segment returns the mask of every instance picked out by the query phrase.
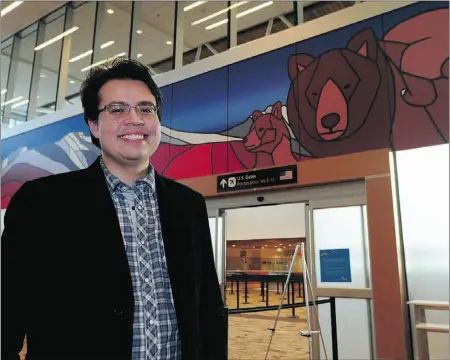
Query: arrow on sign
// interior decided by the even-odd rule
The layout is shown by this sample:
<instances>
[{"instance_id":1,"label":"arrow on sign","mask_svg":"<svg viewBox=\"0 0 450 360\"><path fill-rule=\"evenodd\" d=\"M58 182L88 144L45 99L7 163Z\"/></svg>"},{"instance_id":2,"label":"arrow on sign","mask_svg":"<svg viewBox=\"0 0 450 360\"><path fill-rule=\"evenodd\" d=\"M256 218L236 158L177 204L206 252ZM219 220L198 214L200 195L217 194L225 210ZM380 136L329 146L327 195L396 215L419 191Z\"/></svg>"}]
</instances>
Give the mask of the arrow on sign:
<instances>
[{"instance_id":1,"label":"arrow on sign","mask_svg":"<svg viewBox=\"0 0 450 360\"><path fill-rule=\"evenodd\" d=\"M227 183L228 182L224 179L222 179L222 182L221 180L220 185L223 187L221 188L225 188Z\"/></svg>"}]
</instances>

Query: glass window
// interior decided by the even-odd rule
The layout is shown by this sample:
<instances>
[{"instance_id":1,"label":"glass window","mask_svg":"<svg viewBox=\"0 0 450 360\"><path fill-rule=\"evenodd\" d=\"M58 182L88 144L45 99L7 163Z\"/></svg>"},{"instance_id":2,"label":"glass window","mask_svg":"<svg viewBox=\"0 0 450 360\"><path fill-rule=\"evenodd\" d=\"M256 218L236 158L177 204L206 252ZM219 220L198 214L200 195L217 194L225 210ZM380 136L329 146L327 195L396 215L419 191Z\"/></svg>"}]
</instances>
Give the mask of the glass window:
<instances>
[{"instance_id":1,"label":"glass window","mask_svg":"<svg viewBox=\"0 0 450 360\"><path fill-rule=\"evenodd\" d=\"M19 57L14 88L14 99L21 99L11 105L10 120L10 127L14 126L26 121L28 108L32 74L32 66L34 58L34 50L36 42L37 32L35 31L20 40L20 46Z\"/></svg>"},{"instance_id":2,"label":"glass window","mask_svg":"<svg viewBox=\"0 0 450 360\"><path fill-rule=\"evenodd\" d=\"M136 32L137 54L138 60L148 65L155 74L166 72L173 69L173 59L175 16L175 2L171 1L146 1L140 3L140 9L138 17L138 22L134 28Z\"/></svg>"},{"instance_id":3,"label":"glass window","mask_svg":"<svg viewBox=\"0 0 450 360\"><path fill-rule=\"evenodd\" d=\"M34 49L36 41L36 30L27 34L23 39L20 34L14 37L14 44L8 47L2 51L2 61L6 60L4 65L2 62L2 121L8 122L10 128L26 121L29 99L31 81L32 67L34 55ZM14 55L12 52L16 52ZM10 82L8 85L8 79Z\"/></svg>"},{"instance_id":4,"label":"glass window","mask_svg":"<svg viewBox=\"0 0 450 360\"><path fill-rule=\"evenodd\" d=\"M0 97L1 107L1 117L3 120L3 111L4 107L3 104L5 101L7 89L8 76L9 72L11 55L12 49L12 45L9 45L2 49L1 54L1 79L0 83L1 87L0 91L1 91Z\"/></svg>"},{"instance_id":5,"label":"glass window","mask_svg":"<svg viewBox=\"0 0 450 360\"><path fill-rule=\"evenodd\" d=\"M220 217L209 217L209 224L211 235L212 245L215 262L217 274L219 280L221 284L222 282L224 261L223 254L224 241L223 236L223 218L219 216Z\"/></svg>"},{"instance_id":6,"label":"glass window","mask_svg":"<svg viewBox=\"0 0 450 360\"><path fill-rule=\"evenodd\" d=\"M294 16L294 5L293 1L241 1L236 9L238 40L238 45L243 44L286 29L295 25Z\"/></svg>"},{"instance_id":7,"label":"glass window","mask_svg":"<svg viewBox=\"0 0 450 360\"><path fill-rule=\"evenodd\" d=\"M374 359L373 350L374 346L373 342L372 321L372 304L371 300L361 299L336 299L337 345L338 343L338 357L341 359L355 360L366 359ZM318 308L320 326L328 359L333 357L331 330L331 310L329 304L320 304ZM325 359L325 353L322 344L320 346L320 359ZM314 316L314 311L311 309L311 315ZM319 298L319 300L327 300L324 298Z\"/></svg>"},{"instance_id":8,"label":"glass window","mask_svg":"<svg viewBox=\"0 0 450 360\"><path fill-rule=\"evenodd\" d=\"M370 281L370 273L367 225L366 210L366 205L362 206L352 206L318 209L313 209L313 223L317 285L319 287L369 288L371 286ZM335 276L343 276L347 277L347 256L349 256L350 268L350 277L345 279L341 278L336 281ZM326 268L321 269L321 265L326 263ZM328 257L322 259L321 256Z\"/></svg>"},{"instance_id":9,"label":"glass window","mask_svg":"<svg viewBox=\"0 0 450 360\"><path fill-rule=\"evenodd\" d=\"M45 24L45 30L42 42L39 42L35 50L37 52L36 56L42 56L42 66L37 66L35 71L39 73L36 107L36 116L42 116L55 111L58 81L62 47L63 41L57 38L64 32L64 25L65 17L64 15L65 9L61 9L61 15L54 20ZM41 55L37 53L41 51Z\"/></svg>"},{"instance_id":10,"label":"glass window","mask_svg":"<svg viewBox=\"0 0 450 360\"><path fill-rule=\"evenodd\" d=\"M95 42L93 66L117 57L128 56L130 41L131 17L132 1L111 1L109 2L98 2L97 25L98 29L95 35ZM81 71L85 74L89 67L84 67Z\"/></svg>"},{"instance_id":11,"label":"glass window","mask_svg":"<svg viewBox=\"0 0 450 360\"><path fill-rule=\"evenodd\" d=\"M80 28L72 34L68 73L68 79L65 90L66 104L71 105L77 102L79 97L79 92L82 81L85 79L85 73L80 71L91 64L93 52L93 45L96 9L96 2L88 2L74 9L73 18L73 25Z\"/></svg>"},{"instance_id":12,"label":"glass window","mask_svg":"<svg viewBox=\"0 0 450 360\"><path fill-rule=\"evenodd\" d=\"M192 1L185 2L183 6L185 20L184 21L184 50L183 65L185 65L224 51L228 49L227 32L227 25L229 8L227 1L219 1L205 2Z\"/></svg>"}]
</instances>

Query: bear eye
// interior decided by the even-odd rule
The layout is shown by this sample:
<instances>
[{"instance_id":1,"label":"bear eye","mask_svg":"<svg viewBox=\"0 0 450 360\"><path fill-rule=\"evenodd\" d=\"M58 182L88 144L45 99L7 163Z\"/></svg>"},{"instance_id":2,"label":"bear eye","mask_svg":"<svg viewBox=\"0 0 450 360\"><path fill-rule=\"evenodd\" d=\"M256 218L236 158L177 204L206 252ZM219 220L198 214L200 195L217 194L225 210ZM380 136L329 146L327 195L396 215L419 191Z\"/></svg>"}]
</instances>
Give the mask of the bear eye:
<instances>
[{"instance_id":1,"label":"bear eye","mask_svg":"<svg viewBox=\"0 0 450 360\"><path fill-rule=\"evenodd\" d=\"M344 84L344 89L348 89L352 86L350 84L346 84L345 86Z\"/></svg>"}]
</instances>

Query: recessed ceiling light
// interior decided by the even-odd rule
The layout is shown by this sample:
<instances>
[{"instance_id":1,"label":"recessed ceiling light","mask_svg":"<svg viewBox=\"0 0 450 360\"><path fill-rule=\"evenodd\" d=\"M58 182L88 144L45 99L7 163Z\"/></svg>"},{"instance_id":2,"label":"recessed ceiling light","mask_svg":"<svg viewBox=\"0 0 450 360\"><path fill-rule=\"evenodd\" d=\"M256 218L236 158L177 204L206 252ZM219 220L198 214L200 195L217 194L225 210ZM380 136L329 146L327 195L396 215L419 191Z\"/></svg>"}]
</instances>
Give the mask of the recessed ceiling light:
<instances>
[{"instance_id":1,"label":"recessed ceiling light","mask_svg":"<svg viewBox=\"0 0 450 360\"><path fill-rule=\"evenodd\" d=\"M183 9L185 12L190 10L206 2L207 1L196 1L196 2L191 4L187 6Z\"/></svg>"},{"instance_id":2,"label":"recessed ceiling light","mask_svg":"<svg viewBox=\"0 0 450 360\"><path fill-rule=\"evenodd\" d=\"M69 82L72 84L76 83L72 80Z\"/></svg>"},{"instance_id":3,"label":"recessed ceiling light","mask_svg":"<svg viewBox=\"0 0 450 360\"><path fill-rule=\"evenodd\" d=\"M108 9L107 12L109 14L114 14L114 10L112 9Z\"/></svg>"},{"instance_id":4,"label":"recessed ceiling light","mask_svg":"<svg viewBox=\"0 0 450 360\"><path fill-rule=\"evenodd\" d=\"M41 74L40 76L41 78L45 78L47 76L45 74Z\"/></svg>"},{"instance_id":5,"label":"recessed ceiling light","mask_svg":"<svg viewBox=\"0 0 450 360\"><path fill-rule=\"evenodd\" d=\"M166 41L166 44L171 45L172 43L172 41L168 40L170 41Z\"/></svg>"},{"instance_id":6,"label":"recessed ceiling light","mask_svg":"<svg viewBox=\"0 0 450 360\"><path fill-rule=\"evenodd\" d=\"M142 34L143 32L144 31L137 29L139 30L136 30L137 35L138 34Z\"/></svg>"},{"instance_id":7,"label":"recessed ceiling light","mask_svg":"<svg viewBox=\"0 0 450 360\"><path fill-rule=\"evenodd\" d=\"M105 43L100 46L101 49L103 49L110 46L114 44L114 41L109 41Z\"/></svg>"},{"instance_id":8,"label":"recessed ceiling light","mask_svg":"<svg viewBox=\"0 0 450 360\"><path fill-rule=\"evenodd\" d=\"M7 6L1 10L1 17L2 17L16 8L24 2L25 1L14 1L14 2Z\"/></svg>"},{"instance_id":9,"label":"recessed ceiling light","mask_svg":"<svg viewBox=\"0 0 450 360\"><path fill-rule=\"evenodd\" d=\"M143 56L143 54L137 54L138 59L139 58Z\"/></svg>"}]
</instances>

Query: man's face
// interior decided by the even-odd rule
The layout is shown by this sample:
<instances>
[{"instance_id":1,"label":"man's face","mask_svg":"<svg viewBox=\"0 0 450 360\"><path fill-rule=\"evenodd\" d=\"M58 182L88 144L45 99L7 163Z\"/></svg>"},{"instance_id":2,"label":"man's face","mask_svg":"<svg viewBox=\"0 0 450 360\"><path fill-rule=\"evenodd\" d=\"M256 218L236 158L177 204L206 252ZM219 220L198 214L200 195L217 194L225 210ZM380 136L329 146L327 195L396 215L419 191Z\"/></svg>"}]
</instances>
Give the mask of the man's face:
<instances>
[{"instance_id":1,"label":"man's face","mask_svg":"<svg viewBox=\"0 0 450 360\"><path fill-rule=\"evenodd\" d=\"M89 121L89 126L92 133L99 140L104 156L122 165L131 165L143 162L148 162L151 155L156 151L161 139L161 127L156 111L156 100L145 83L135 80L120 79L109 81L101 87L99 94L100 101L99 109L107 108L100 112L98 121ZM129 113L128 111L127 104L131 106ZM135 107L140 105L140 109Z\"/></svg>"}]
</instances>

